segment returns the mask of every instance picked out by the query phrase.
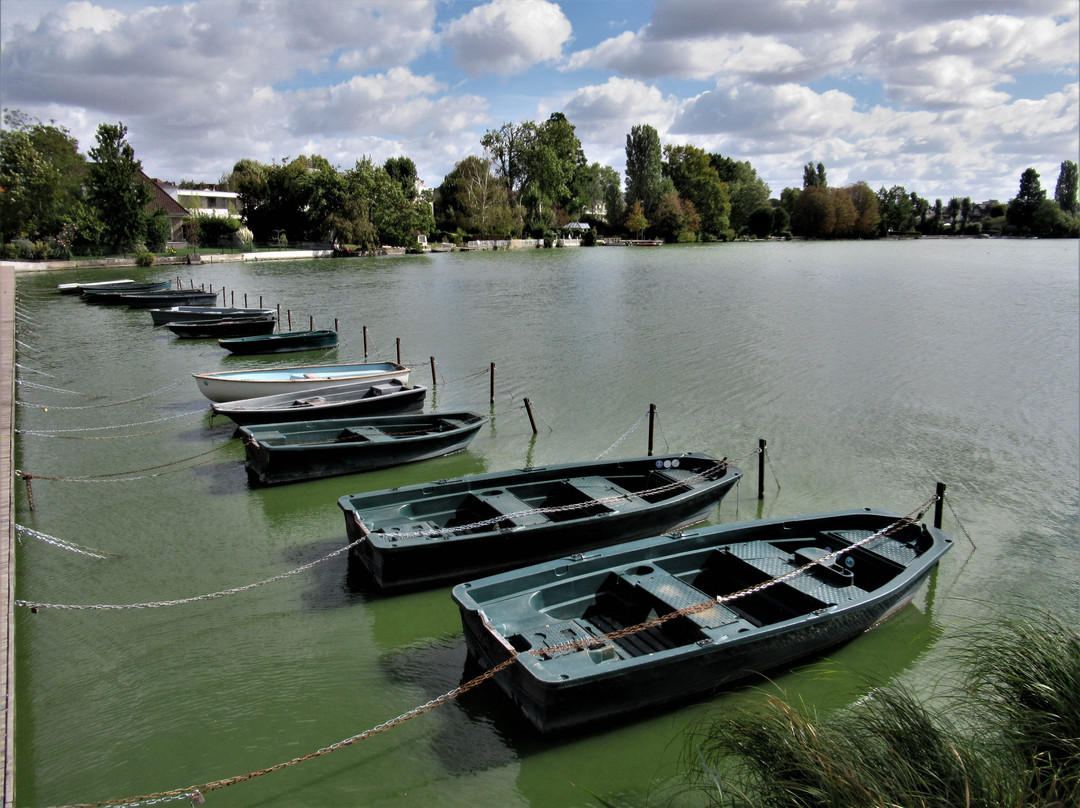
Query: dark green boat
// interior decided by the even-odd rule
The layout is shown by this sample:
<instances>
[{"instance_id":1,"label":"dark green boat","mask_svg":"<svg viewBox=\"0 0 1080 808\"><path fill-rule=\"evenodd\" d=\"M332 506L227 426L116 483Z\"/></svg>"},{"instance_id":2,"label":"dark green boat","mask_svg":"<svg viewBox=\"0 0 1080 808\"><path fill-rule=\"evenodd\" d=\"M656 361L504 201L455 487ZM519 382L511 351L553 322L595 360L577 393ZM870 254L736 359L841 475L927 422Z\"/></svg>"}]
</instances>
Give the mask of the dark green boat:
<instances>
[{"instance_id":1,"label":"dark green boat","mask_svg":"<svg viewBox=\"0 0 1080 808\"><path fill-rule=\"evenodd\" d=\"M336 347L338 343L338 333L332 330L307 330L301 331L280 332L271 334L223 339L218 340L218 345L235 355L255 355L292 352Z\"/></svg>"},{"instance_id":2,"label":"dark green boat","mask_svg":"<svg viewBox=\"0 0 1080 808\"><path fill-rule=\"evenodd\" d=\"M606 461L572 463L483 474L343 497L337 502L344 513L350 544L363 539L350 551L350 560L362 566L381 589L410 588L453 582L609 544L652 535L703 520L742 476L742 471L706 454L686 453Z\"/></svg>"},{"instance_id":3,"label":"dark green boat","mask_svg":"<svg viewBox=\"0 0 1080 808\"><path fill-rule=\"evenodd\" d=\"M253 482L264 486L368 471L436 457L463 450L489 418L473 412L448 412L437 414L418 414L277 423L240 427L237 433L244 442L247 470Z\"/></svg>"},{"instance_id":4,"label":"dark green boat","mask_svg":"<svg viewBox=\"0 0 1080 808\"><path fill-rule=\"evenodd\" d=\"M546 733L591 728L714 691L719 686L793 663L855 637L907 604L953 541L939 529L883 511L864 509L818 515L739 523L653 537L461 584L454 588L470 657L485 671L514 659L493 677L537 730Z\"/></svg>"}]
</instances>

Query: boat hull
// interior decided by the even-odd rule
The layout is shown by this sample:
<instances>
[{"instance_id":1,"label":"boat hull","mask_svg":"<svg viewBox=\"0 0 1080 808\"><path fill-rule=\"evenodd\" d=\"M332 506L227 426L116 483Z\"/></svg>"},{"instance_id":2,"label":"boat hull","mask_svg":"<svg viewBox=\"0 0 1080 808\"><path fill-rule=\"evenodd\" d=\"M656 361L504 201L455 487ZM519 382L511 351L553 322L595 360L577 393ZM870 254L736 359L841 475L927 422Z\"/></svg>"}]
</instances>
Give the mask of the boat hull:
<instances>
[{"instance_id":1,"label":"boat hull","mask_svg":"<svg viewBox=\"0 0 1080 808\"><path fill-rule=\"evenodd\" d=\"M272 317L262 318L251 317L247 318L211 320L177 321L166 324L167 328L179 337L193 339L217 339L228 336L249 336L267 334L271 333L276 326L276 320Z\"/></svg>"},{"instance_id":2,"label":"boat hull","mask_svg":"<svg viewBox=\"0 0 1080 808\"><path fill-rule=\"evenodd\" d=\"M169 291L125 294L121 296L121 302L127 304L129 308L138 309L147 309L164 306L175 305L212 305L220 294L201 290L175 290Z\"/></svg>"},{"instance_id":3,"label":"boat hull","mask_svg":"<svg viewBox=\"0 0 1080 808\"><path fill-rule=\"evenodd\" d=\"M494 676L497 683L540 733L556 733L595 727L708 694L718 688L817 655L860 634L907 604L951 545L951 539L938 529L907 522L887 538L873 538L877 532L898 524L899 517L886 511L864 510L709 527L672 537L657 537L610 547L584 559L565 559L459 585L452 592L460 610L469 656L485 670L514 657L515 661ZM759 586L802 567L806 570L780 582ZM647 618L673 615L660 623L646 624Z\"/></svg>"},{"instance_id":4,"label":"boat hull","mask_svg":"<svg viewBox=\"0 0 1080 808\"><path fill-rule=\"evenodd\" d=\"M263 336L244 337L219 340L219 346L236 355L256 355L292 352L335 347L338 343L338 333L330 330L313 330L315 331L285 332Z\"/></svg>"},{"instance_id":5,"label":"boat hull","mask_svg":"<svg viewBox=\"0 0 1080 808\"><path fill-rule=\"evenodd\" d=\"M342 497L338 503L344 513L349 542L358 542L350 552L350 564L359 564L378 588L385 590L423 587L460 580L618 542L652 535L703 520L741 477L742 472L710 456L693 453L590 463L575 463L486 474Z\"/></svg>"},{"instance_id":6,"label":"boat hull","mask_svg":"<svg viewBox=\"0 0 1080 808\"><path fill-rule=\"evenodd\" d=\"M332 387L360 381L383 382L397 379L406 383L411 369L395 363L374 363L370 364L335 365L314 365L280 368L269 370L246 370L193 374L201 393L212 402L225 402L276 394L290 394L314 388Z\"/></svg>"},{"instance_id":7,"label":"boat hull","mask_svg":"<svg viewBox=\"0 0 1080 808\"><path fill-rule=\"evenodd\" d=\"M99 288L105 286L115 286L119 284L130 284L136 282L132 279L113 279L113 280L90 282L76 282L57 284L56 288L59 293L63 295L71 295L80 294L84 288Z\"/></svg>"},{"instance_id":8,"label":"boat hull","mask_svg":"<svg viewBox=\"0 0 1080 808\"><path fill-rule=\"evenodd\" d=\"M236 319L251 317L261 319L276 317L276 310L264 308L226 307L202 306L187 306L180 305L150 310L152 321L155 326L165 325L171 322L183 321L188 322L199 320Z\"/></svg>"},{"instance_id":9,"label":"boat hull","mask_svg":"<svg viewBox=\"0 0 1080 808\"><path fill-rule=\"evenodd\" d=\"M80 292L84 301L95 304L119 304L124 302L123 296L129 294L168 290L171 285L170 281L163 282L135 283L125 283L92 287L88 286L82 288Z\"/></svg>"},{"instance_id":10,"label":"boat hull","mask_svg":"<svg viewBox=\"0 0 1080 808\"><path fill-rule=\"evenodd\" d=\"M489 418L473 412L453 412L433 415L407 415L281 423L239 428L238 432L245 445L245 465L252 483L260 485L273 485L364 472L437 457L465 449Z\"/></svg>"},{"instance_id":11,"label":"boat hull","mask_svg":"<svg viewBox=\"0 0 1080 808\"><path fill-rule=\"evenodd\" d=\"M386 382L362 382L326 388L315 388L303 391L212 404L214 414L224 415L240 425L385 415L422 410L428 388L420 385L409 386L398 380L394 379Z\"/></svg>"}]
</instances>

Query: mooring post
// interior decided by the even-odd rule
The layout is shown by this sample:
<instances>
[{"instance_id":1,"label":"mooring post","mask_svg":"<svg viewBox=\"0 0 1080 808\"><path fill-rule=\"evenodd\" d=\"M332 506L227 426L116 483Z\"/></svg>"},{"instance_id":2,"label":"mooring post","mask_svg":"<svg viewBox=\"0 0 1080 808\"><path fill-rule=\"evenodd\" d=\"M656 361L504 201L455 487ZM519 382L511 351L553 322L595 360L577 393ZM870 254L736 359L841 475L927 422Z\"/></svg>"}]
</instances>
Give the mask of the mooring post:
<instances>
[{"instance_id":1,"label":"mooring post","mask_svg":"<svg viewBox=\"0 0 1080 808\"><path fill-rule=\"evenodd\" d=\"M244 298L243 296L244 303L244 307L248 309L248 297L247 293L244 293Z\"/></svg>"},{"instance_id":2,"label":"mooring post","mask_svg":"<svg viewBox=\"0 0 1080 808\"><path fill-rule=\"evenodd\" d=\"M495 399L495 362L490 362L490 394L489 403L494 405Z\"/></svg>"},{"instance_id":3,"label":"mooring post","mask_svg":"<svg viewBox=\"0 0 1080 808\"><path fill-rule=\"evenodd\" d=\"M312 331L314 330L314 324L313 315L309 315L309 330Z\"/></svg>"},{"instance_id":4,"label":"mooring post","mask_svg":"<svg viewBox=\"0 0 1080 808\"><path fill-rule=\"evenodd\" d=\"M759 458L758 481L758 500L764 499L764 486L765 474L766 452L766 439L759 439Z\"/></svg>"},{"instance_id":5,"label":"mooring post","mask_svg":"<svg viewBox=\"0 0 1080 808\"><path fill-rule=\"evenodd\" d=\"M934 527L940 529L942 526L944 501L946 486L944 483L939 481L936 485L934 521Z\"/></svg>"},{"instance_id":6,"label":"mooring post","mask_svg":"<svg viewBox=\"0 0 1080 808\"><path fill-rule=\"evenodd\" d=\"M291 309L286 310L288 325L288 330L292 332Z\"/></svg>"},{"instance_id":7,"label":"mooring post","mask_svg":"<svg viewBox=\"0 0 1080 808\"><path fill-rule=\"evenodd\" d=\"M433 387L437 386L436 365L434 356L429 356L430 366L431 366L432 384Z\"/></svg>"},{"instance_id":8,"label":"mooring post","mask_svg":"<svg viewBox=\"0 0 1080 808\"><path fill-rule=\"evenodd\" d=\"M363 335L363 348L365 359L368 355L368 329L366 325L362 327Z\"/></svg>"},{"instance_id":9,"label":"mooring post","mask_svg":"<svg viewBox=\"0 0 1080 808\"><path fill-rule=\"evenodd\" d=\"M402 356L401 351L401 338L396 338L397 364L401 365L401 360Z\"/></svg>"},{"instance_id":10,"label":"mooring post","mask_svg":"<svg viewBox=\"0 0 1080 808\"><path fill-rule=\"evenodd\" d=\"M235 290L231 290L230 293L230 304L235 307Z\"/></svg>"},{"instance_id":11,"label":"mooring post","mask_svg":"<svg viewBox=\"0 0 1080 808\"><path fill-rule=\"evenodd\" d=\"M334 318L334 330L335 332L339 332L339 323L338 318Z\"/></svg>"},{"instance_id":12,"label":"mooring post","mask_svg":"<svg viewBox=\"0 0 1080 808\"><path fill-rule=\"evenodd\" d=\"M650 403L649 414L648 447L647 456L653 456L654 438L654 428L656 412L656 405Z\"/></svg>"},{"instance_id":13,"label":"mooring post","mask_svg":"<svg viewBox=\"0 0 1080 808\"><path fill-rule=\"evenodd\" d=\"M524 398L524 402L534 435L538 433L537 427L533 413L531 403L528 397Z\"/></svg>"},{"instance_id":14,"label":"mooring post","mask_svg":"<svg viewBox=\"0 0 1080 808\"><path fill-rule=\"evenodd\" d=\"M264 301L263 295L260 295L259 300L259 308L264 308L264 304L263 299Z\"/></svg>"}]
</instances>

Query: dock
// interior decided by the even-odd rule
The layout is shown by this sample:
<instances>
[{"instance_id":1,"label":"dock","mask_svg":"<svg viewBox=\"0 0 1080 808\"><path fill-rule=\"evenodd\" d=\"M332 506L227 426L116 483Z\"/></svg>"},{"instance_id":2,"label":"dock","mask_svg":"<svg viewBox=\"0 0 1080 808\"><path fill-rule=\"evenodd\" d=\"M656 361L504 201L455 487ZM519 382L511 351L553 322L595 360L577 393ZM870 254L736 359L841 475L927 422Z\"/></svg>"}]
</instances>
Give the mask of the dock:
<instances>
[{"instance_id":1,"label":"dock","mask_svg":"<svg viewBox=\"0 0 1080 808\"><path fill-rule=\"evenodd\" d=\"M15 577L15 534L13 496L14 386L14 349L15 273L13 267L0 267L0 391L0 500L2 515L2 546L0 550L0 577L5 599L0 620L3 636L3 649L0 658L0 691L3 697L2 739L3 783L3 807L10 808L14 805L14 714L15 698L14 675L15 641L14 612Z\"/></svg>"}]
</instances>

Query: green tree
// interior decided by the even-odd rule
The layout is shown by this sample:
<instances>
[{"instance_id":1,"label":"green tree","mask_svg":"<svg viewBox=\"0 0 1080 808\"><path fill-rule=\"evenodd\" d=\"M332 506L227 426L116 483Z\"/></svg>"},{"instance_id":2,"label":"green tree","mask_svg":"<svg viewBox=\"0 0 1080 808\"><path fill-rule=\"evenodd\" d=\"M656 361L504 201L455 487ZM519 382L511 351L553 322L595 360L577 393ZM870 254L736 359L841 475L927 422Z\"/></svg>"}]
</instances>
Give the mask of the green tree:
<instances>
[{"instance_id":1,"label":"green tree","mask_svg":"<svg viewBox=\"0 0 1080 808\"><path fill-rule=\"evenodd\" d=\"M961 233L967 233L968 225L973 209L973 203L970 197L964 197L960 202L960 213L962 222Z\"/></svg>"},{"instance_id":2,"label":"green tree","mask_svg":"<svg viewBox=\"0 0 1080 808\"><path fill-rule=\"evenodd\" d=\"M722 181L709 155L701 149L688 144L679 146L667 145L663 150L665 158L663 169L672 182L675 190L682 199L692 203L700 224L700 231L705 239L723 239L731 228L730 216L732 207L728 185Z\"/></svg>"},{"instance_id":3,"label":"green tree","mask_svg":"<svg viewBox=\"0 0 1080 808\"><path fill-rule=\"evenodd\" d=\"M127 128L119 121L116 125L100 124L96 133L97 146L89 151L90 163L87 178L87 193L89 201L97 210L104 229L104 236L107 246L116 252L129 251L143 246L148 215L147 204L151 197L150 187L142 180L141 162L134 157L134 148L126 141Z\"/></svg>"},{"instance_id":4,"label":"green tree","mask_svg":"<svg viewBox=\"0 0 1080 808\"><path fill-rule=\"evenodd\" d=\"M933 232L936 234L940 234L943 229L943 201L939 198L935 200L934 209L934 227Z\"/></svg>"},{"instance_id":5,"label":"green tree","mask_svg":"<svg viewBox=\"0 0 1080 808\"><path fill-rule=\"evenodd\" d=\"M792 228L798 234L808 238L827 238L832 236L836 225L836 213L827 187L812 185L804 188L795 200L792 215Z\"/></svg>"},{"instance_id":6,"label":"green tree","mask_svg":"<svg viewBox=\"0 0 1080 808\"><path fill-rule=\"evenodd\" d=\"M390 177L396 181L401 187L406 200L412 201L417 197L416 183L418 176L414 160L405 156L387 158L383 167Z\"/></svg>"},{"instance_id":7,"label":"green tree","mask_svg":"<svg viewBox=\"0 0 1080 808\"><path fill-rule=\"evenodd\" d=\"M773 232L774 228L774 209L769 206L762 206L754 211L751 215L748 222L748 228L751 234L758 238L765 238Z\"/></svg>"},{"instance_id":8,"label":"green tree","mask_svg":"<svg viewBox=\"0 0 1080 808\"><path fill-rule=\"evenodd\" d=\"M740 235L747 227L750 215L756 210L769 204L771 191L768 185L758 177L756 171L748 161L739 161L716 154L709 154L710 161L716 170L721 181L728 186L730 198L730 228Z\"/></svg>"},{"instance_id":9,"label":"green tree","mask_svg":"<svg viewBox=\"0 0 1080 808\"><path fill-rule=\"evenodd\" d=\"M492 161L496 175L505 183L509 199L513 203L517 201L526 173L525 161L527 152L531 147L537 136L537 129L535 123L529 121L521 124L505 123L496 130L488 130L481 139L481 145Z\"/></svg>"},{"instance_id":10,"label":"green tree","mask_svg":"<svg viewBox=\"0 0 1080 808\"><path fill-rule=\"evenodd\" d=\"M866 239L875 237L878 233L881 218L879 210L879 198L865 182L859 182L841 189L851 201L856 215L851 234L854 238Z\"/></svg>"},{"instance_id":11,"label":"green tree","mask_svg":"<svg viewBox=\"0 0 1080 808\"><path fill-rule=\"evenodd\" d=\"M648 217L653 214L663 193L663 166L662 151L658 131L648 124L634 125L626 139L626 200L629 205L640 201L644 217Z\"/></svg>"},{"instance_id":12,"label":"green tree","mask_svg":"<svg viewBox=\"0 0 1080 808\"><path fill-rule=\"evenodd\" d=\"M890 233L905 233L909 231L912 225L912 201L904 186L893 186L889 189L880 188L877 194L880 219L881 236Z\"/></svg>"},{"instance_id":13,"label":"green tree","mask_svg":"<svg viewBox=\"0 0 1080 808\"><path fill-rule=\"evenodd\" d=\"M639 239L650 224L644 213L643 205L640 199L631 203L627 210L626 225L627 229L631 234L636 233Z\"/></svg>"},{"instance_id":14,"label":"green tree","mask_svg":"<svg viewBox=\"0 0 1080 808\"><path fill-rule=\"evenodd\" d=\"M1076 161L1066 160L1061 163L1059 175L1055 188L1054 199L1062 210L1066 213L1076 215L1078 211L1078 168Z\"/></svg>"},{"instance_id":15,"label":"green tree","mask_svg":"<svg viewBox=\"0 0 1080 808\"><path fill-rule=\"evenodd\" d=\"M1023 234L1031 234L1035 214L1045 197L1045 192L1042 188L1038 172L1030 166L1021 175L1018 195L1009 202L1006 214L1006 220L1007 226L1015 228Z\"/></svg>"},{"instance_id":16,"label":"green tree","mask_svg":"<svg viewBox=\"0 0 1080 808\"><path fill-rule=\"evenodd\" d=\"M957 234L956 220L960 213L961 207L961 202L959 198L955 197L951 197L947 205L947 211L950 222L950 231L952 235Z\"/></svg>"},{"instance_id":17,"label":"green tree","mask_svg":"<svg viewBox=\"0 0 1080 808\"><path fill-rule=\"evenodd\" d=\"M4 109L5 129L0 130L0 189L0 233L8 240L15 237L27 237L37 240L55 239L64 231L67 239L84 216L82 186L87 170L85 158L79 154L77 142L65 128L31 119L19 111Z\"/></svg>"},{"instance_id":18,"label":"green tree","mask_svg":"<svg viewBox=\"0 0 1080 808\"><path fill-rule=\"evenodd\" d=\"M804 167L803 188L816 187L826 187L827 183L826 172L823 163L817 162L816 168L812 162L808 162Z\"/></svg>"}]
</instances>

